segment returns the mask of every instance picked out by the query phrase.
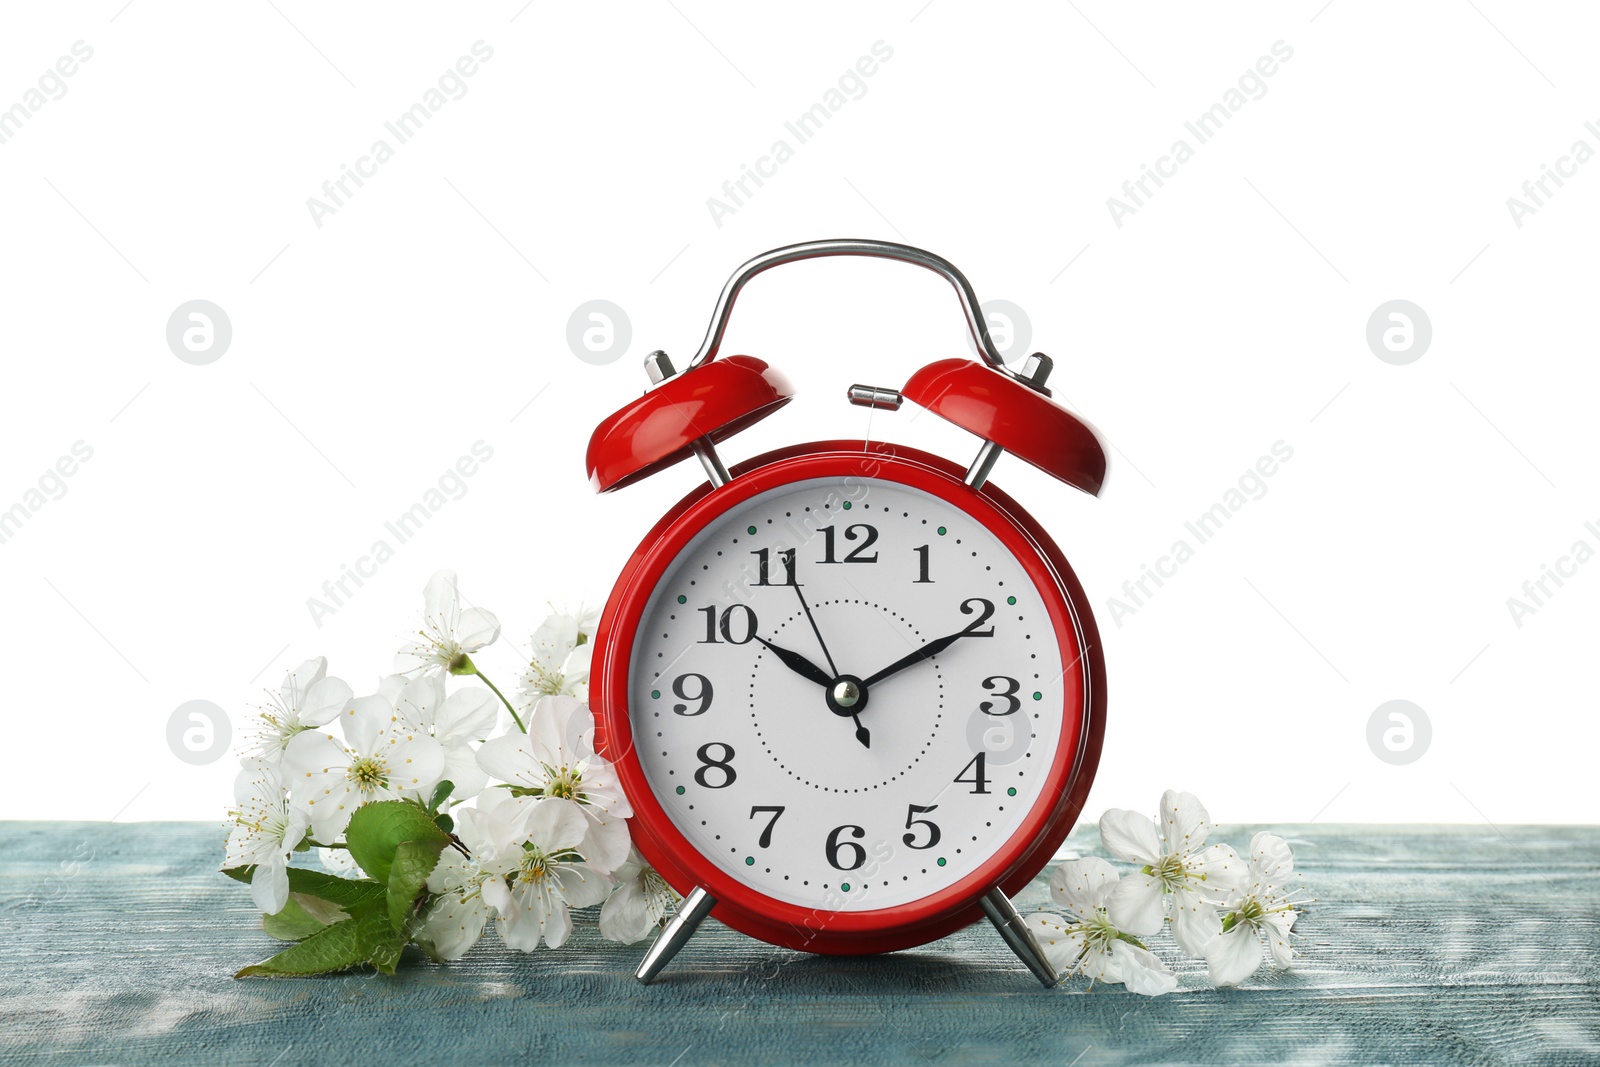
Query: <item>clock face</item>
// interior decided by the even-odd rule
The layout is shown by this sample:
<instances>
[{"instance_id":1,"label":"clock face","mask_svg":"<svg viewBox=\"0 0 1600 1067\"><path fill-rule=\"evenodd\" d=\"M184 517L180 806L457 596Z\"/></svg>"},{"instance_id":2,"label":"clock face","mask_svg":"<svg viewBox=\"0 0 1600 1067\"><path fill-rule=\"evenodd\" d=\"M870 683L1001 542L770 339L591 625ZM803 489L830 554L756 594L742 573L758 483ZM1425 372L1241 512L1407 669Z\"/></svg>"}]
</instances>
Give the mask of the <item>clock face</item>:
<instances>
[{"instance_id":1,"label":"clock face","mask_svg":"<svg viewBox=\"0 0 1600 1067\"><path fill-rule=\"evenodd\" d=\"M1068 715L1077 723L1079 648L1059 646L1046 598L1065 611L1055 588L1040 588L1000 538L968 513L937 496L889 479L854 477L797 481L737 504L692 538L666 567L645 606L633 644L628 703L635 752L652 792L685 840L730 877L777 901L831 911L870 911L919 901L968 877L1016 834L1046 785Z\"/></svg>"}]
</instances>

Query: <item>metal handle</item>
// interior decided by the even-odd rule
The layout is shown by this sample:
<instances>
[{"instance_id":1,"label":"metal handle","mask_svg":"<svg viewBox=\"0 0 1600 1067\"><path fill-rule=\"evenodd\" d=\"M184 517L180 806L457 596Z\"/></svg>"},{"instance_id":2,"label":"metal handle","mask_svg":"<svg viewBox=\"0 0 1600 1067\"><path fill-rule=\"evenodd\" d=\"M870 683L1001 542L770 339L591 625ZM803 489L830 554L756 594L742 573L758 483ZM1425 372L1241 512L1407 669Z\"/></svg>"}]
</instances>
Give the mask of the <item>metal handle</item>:
<instances>
[{"instance_id":1,"label":"metal handle","mask_svg":"<svg viewBox=\"0 0 1600 1067\"><path fill-rule=\"evenodd\" d=\"M808 259L835 256L857 256L898 260L928 269L944 277L956 289L970 331L980 353L988 364L997 370L1019 380L1025 380L1009 369L992 341L977 298L969 282L953 264L941 257L921 249L899 243L856 239L834 239L793 244L766 252L748 260L727 282L720 296L705 338L699 350L685 369L692 369L716 357L735 301L745 284L760 273L782 264Z\"/></svg>"}]
</instances>

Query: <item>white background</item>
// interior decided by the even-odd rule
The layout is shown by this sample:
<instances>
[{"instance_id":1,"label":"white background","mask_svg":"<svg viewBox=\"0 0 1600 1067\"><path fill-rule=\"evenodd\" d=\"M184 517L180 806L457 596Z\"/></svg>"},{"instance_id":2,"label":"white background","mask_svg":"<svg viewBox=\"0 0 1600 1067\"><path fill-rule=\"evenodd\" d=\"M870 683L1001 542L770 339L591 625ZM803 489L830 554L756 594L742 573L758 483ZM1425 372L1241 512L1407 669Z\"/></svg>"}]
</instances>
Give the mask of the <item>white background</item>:
<instances>
[{"instance_id":1,"label":"white background","mask_svg":"<svg viewBox=\"0 0 1600 1067\"><path fill-rule=\"evenodd\" d=\"M1088 590L1105 637L1112 716L1091 807L1153 807L1164 786L1193 789L1223 821L1589 821L1596 705L1592 661L1600 564L1585 565L1518 627L1506 603L1581 538L1596 548L1594 264L1600 161L1583 167L1518 228L1505 203L1600 120L1592 11L1475 2L1188 5L814 4L788 12L692 0L582 7L516 0L468 8L110 2L10 9L0 41L0 108L16 104L81 39L94 55L0 147L5 361L0 510L16 503L80 439L94 454L0 549L9 684L0 765L0 818L220 819L234 762L189 766L167 748L167 717L185 700L222 704L241 741L262 689L310 654L366 690L417 620L426 576L452 565L468 598L500 614L509 638L479 658L506 685L547 602L599 601L644 530L700 477L688 464L604 499L588 491L583 453L593 425L643 387L639 359L655 346L689 357L724 279L749 255L796 240L855 235L907 241L951 258L980 293L1026 309L1036 347L1055 356L1057 395L1099 426L1115 450L1107 492L1092 500L1011 459L993 477L1056 533ZM967 460L977 442L913 408L873 416L842 401L851 381L897 386L926 361L967 352L956 301L935 276L891 264L831 260L763 276L740 303L725 351L757 353L789 373L801 398L723 450L729 462L793 441L867 433ZM479 439L494 457L336 613L315 624L306 605ZM1115 626L1107 604L1280 439L1295 455L1154 597ZM494 56L320 228L306 206L481 39ZM168 315L190 299L214 300L232 319L232 346L206 367L180 362L165 343ZM595 297L627 309L634 341L616 362L596 368L568 350L567 317ZM1380 362L1364 338L1373 309L1398 297L1426 309L1434 340L1414 364ZM1433 741L1417 762L1392 767L1368 749L1368 716L1396 697L1426 709ZM1281 39L1294 54L1206 145L1184 131ZM784 131L881 40L894 54L807 144ZM1106 201L1183 136L1196 155L1119 228ZM782 137L795 155L719 226L706 203Z\"/></svg>"}]
</instances>

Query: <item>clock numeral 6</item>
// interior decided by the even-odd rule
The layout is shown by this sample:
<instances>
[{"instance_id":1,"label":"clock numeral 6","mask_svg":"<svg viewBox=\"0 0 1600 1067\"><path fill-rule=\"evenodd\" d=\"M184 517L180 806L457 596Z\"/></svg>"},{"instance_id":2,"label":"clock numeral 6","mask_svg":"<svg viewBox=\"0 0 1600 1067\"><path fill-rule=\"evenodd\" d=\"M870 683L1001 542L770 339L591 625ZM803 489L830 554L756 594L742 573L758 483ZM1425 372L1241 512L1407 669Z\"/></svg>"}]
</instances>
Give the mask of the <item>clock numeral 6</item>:
<instances>
[{"instance_id":1,"label":"clock numeral 6","mask_svg":"<svg viewBox=\"0 0 1600 1067\"><path fill-rule=\"evenodd\" d=\"M1017 695L1021 683L1016 679L1004 676L991 676L983 680L983 687L988 690L996 690L1002 683L1007 687L994 694L1008 702L1004 710L994 710L996 704L986 700L980 703L979 710L985 714L995 716L1008 716L1019 710L1022 703Z\"/></svg>"},{"instance_id":2,"label":"clock numeral 6","mask_svg":"<svg viewBox=\"0 0 1600 1067\"><path fill-rule=\"evenodd\" d=\"M698 701L699 705L691 711L687 703L674 704L672 710L680 716L691 717L701 715L710 708L713 695L713 685L706 676L694 672L676 677L672 684L672 693L685 701ZM689 692L685 683L692 679L698 682L695 692Z\"/></svg>"},{"instance_id":3,"label":"clock numeral 6","mask_svg":"<svg viewBox=\"0 0 1600 1067\"><path fill-rule=\"evenodd\" d=\"M819 562L824 564L845 563L874 563L878 561L878 554L874 551L870 556L862 554L878 539L878 531L868 523L850 524L846 529L845 538L848 542L860 539L862 543L854 548L841 560L836 558L835 530L833 526L823 527L820 532L824 535L824 558Z\"/></svg>"},{"instance_id":4,"label":"clock numeral 6","mask_svg":"<svg viewBox=\"0 0 1600 1067\"><path fill-rule=\"evenodd\" d=\"M696 755L703 765L694 772L694 780L704 788L713 789L727 788L737 780L737 773L731 765L735 752L731 745L719 742L711 742L700 746ZM712 770L721 772L718 776L721 780L715 783L709 780ZM712 749L721 749L725 754L717 758L711 756Z\"/></svg>"},{"instance_id":5,"label":"clock numeral 6","mask_svg":"<svg viewBox=\"0 0 1600 1067\"><path fill-rule=\"evenodd\" d=\"M866 860L866 850L854 840L840 842L839 838L842 833L848 832L851 838L862 839L866 832L862 827L849 824L835 828L829 835L824 849L828 863L837 870L846 871L854 870L862 866ZM847 850L853 855L853 862L841 862L841 854Z\"/></svg>"},{"instance_id":6,"label":"clock numeral 6","mask_svg":"<svg viewBox=\"0 0 1600 1067\"><path fill-rule=\"evenodd\" d=\"M929 813L937 809L937 805L923 806L913 804L909 806L905 825L907 829L913 831L904 834L902 840L907 847L918 850L923 850L931 848L938 844L942 836L940 828L930 820L914 818L916 815ZM926 826L929 831L928 841L919 845L915 841L915 829L919 826Z\"/></svg>"},{"instance_id":7,"label":"clock numeral 6","mask_svg":"<svg viewBox=\"0 0 1600 1067\"><path fill-rule=\"evenodd\" d=\"M786 811L786 806L752 806L750 813L750 818L755 819L758 813L770 813L771 817L759 836L758 843L759 848L768 848L771 844L773 830L779 818Z\"/></svg>"},{"instance_id":8,"label":"clock numeral 6","mask_svg":"<svg viewBox=\"0 0 1600 1067\"><path fill-rule=\"evenodd\" d=\"M749 606L742 604L735 604L723 610L719 621L715 605L699 609L705 615L706 627L706 636L698 643L719 643L718 632L724 641L737 645L747 644L755 636L758 626L757 618L754 612ZM742 621L742 636L734 636L734 620L737 615Z\"/></svg>"}]
</instances>

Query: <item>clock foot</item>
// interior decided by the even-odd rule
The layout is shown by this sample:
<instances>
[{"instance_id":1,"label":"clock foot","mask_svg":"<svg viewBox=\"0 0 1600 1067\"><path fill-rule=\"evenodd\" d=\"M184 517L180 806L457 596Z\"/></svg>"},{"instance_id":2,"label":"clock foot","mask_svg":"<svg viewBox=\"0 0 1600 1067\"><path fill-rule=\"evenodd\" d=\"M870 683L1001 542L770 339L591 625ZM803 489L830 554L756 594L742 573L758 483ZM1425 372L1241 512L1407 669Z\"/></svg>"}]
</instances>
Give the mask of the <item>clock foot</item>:
<instances>
[{"instance_id":1,"label":"clock foot","mask_svg":"<svg viewBox=\"0 0 1600 1067\"><path fill-rule=\"evenodd\" d=\"M1059 981L1058 974L1025 924L1025 920L999 887L995 887L980 899L980 906L1006 942L1042 983L1047 988L1054 987Z\"/></svg>"},{"instance_id":2,"label":"clock foot","mask_svg":"<svg viewBox=\"0 0 1600 1067\"><path fill-rule=\"evenodd\" d=\"M698 885L680 904L673 919L659 932L636 972L637 980L646 984L651 982L691 937L700 923L718 902Z\"/></svg>"}]
</instances>

